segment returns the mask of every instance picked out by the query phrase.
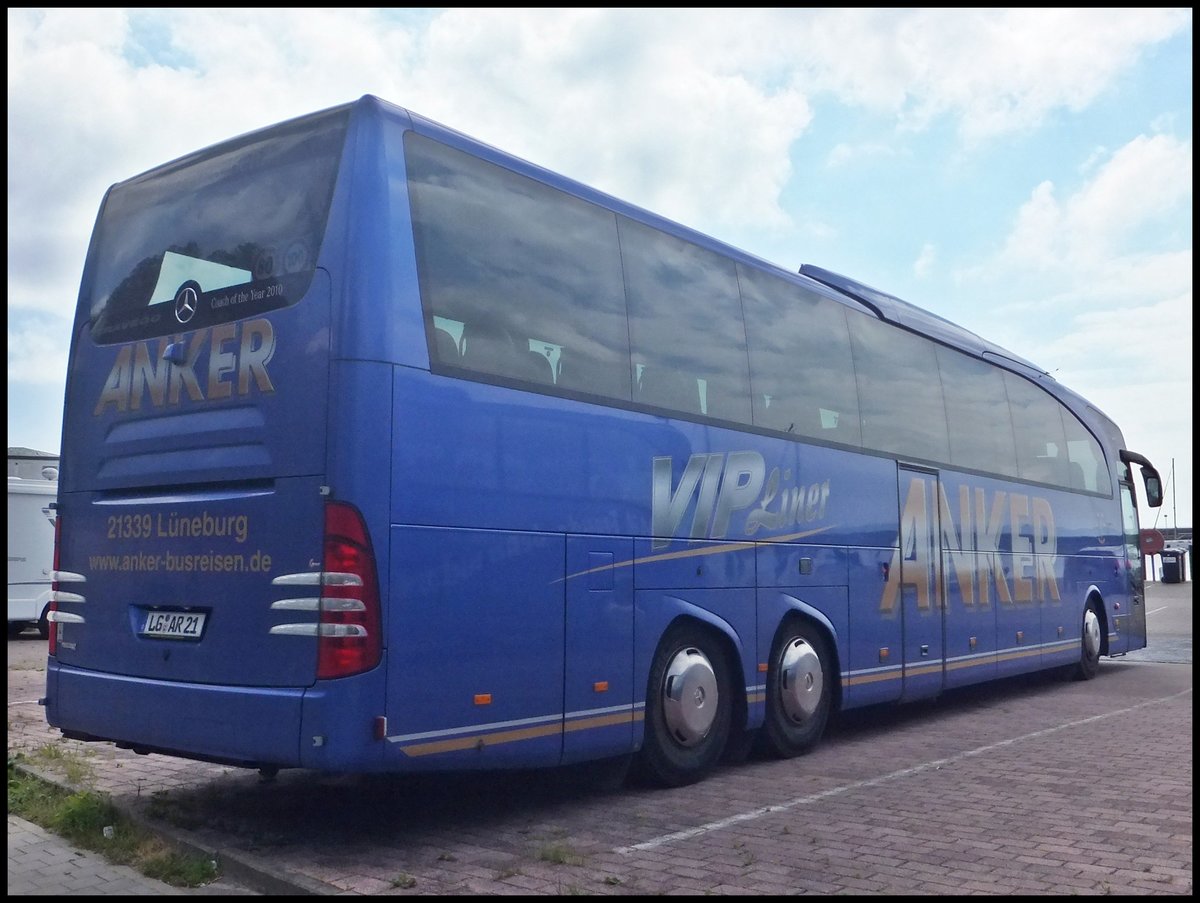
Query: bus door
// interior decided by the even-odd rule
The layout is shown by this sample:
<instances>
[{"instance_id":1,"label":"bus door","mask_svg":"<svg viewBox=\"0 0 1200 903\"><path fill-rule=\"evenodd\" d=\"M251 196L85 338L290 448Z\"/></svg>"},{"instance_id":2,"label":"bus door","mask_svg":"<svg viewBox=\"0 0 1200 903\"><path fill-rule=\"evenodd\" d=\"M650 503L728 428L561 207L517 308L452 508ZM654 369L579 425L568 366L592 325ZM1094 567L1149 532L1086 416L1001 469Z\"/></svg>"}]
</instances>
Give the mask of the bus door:
<instances>
[{"instance_id":1,"label":"bus door","mask_svg":"<svg viewBox=\"0 0 1200 903\"><path fill-rule=\"evenodd\" d=\"M901 466L899 472L900 525L898 554L900 569L900 590L902 619L903 683L902 700L907 701L937 695L943 689L945 614L941 576L941 560L939 514L939 479L936 472Z\"/></svg>"},{"instance_id":2,"label":"bus door","mask_svg":"<svg viewBox=\"0 0 1200 903\"><path fill-rule=\"evenodd\" d=\"M634 721L633 626L633 568L628 566L633 557L633 539L596 536L567 536L565 689L563 763L624 754L632 750Z\"/></svg>"},{"instance_id":3,"label":"bus door","mask_svg":"<svg viewBox=\"0 0 1200 903\"><path fill-rule=\"evenodd\" d=\"M1115 640L1110 634L1110 653L1124 652L1145 647L1147 634L1143 560L1140 545L1140 528L1132 488L1129 484L1120 483L1123 531L1122 572L1127 575L1121 586L1121 592L1129 594L1121 600L1124 604L1125 618L1118 617L1119 627Z\"/></svg>"}]
</instances>

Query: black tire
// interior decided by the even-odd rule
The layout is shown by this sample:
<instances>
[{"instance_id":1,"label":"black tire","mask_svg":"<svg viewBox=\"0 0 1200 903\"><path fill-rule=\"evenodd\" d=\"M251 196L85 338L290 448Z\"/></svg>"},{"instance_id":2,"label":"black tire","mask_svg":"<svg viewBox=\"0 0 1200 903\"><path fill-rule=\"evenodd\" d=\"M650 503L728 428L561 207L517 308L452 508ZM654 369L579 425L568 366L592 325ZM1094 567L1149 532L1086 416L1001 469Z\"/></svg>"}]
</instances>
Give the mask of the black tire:
<instances>
[{"instance_id":1,"label":"black tire","mask_svg":"<svg viewBox=\"0 0 1200 903\"><path fill-rule=\"evenodd\" d=\"M16 639L22 634L24 629L27 625L23 622L10 622L8 624L8 639L11 640Z\"/></svg>"},{"instance_id":2,"label":"black tire","mask_svg":"<svg viewBox=\"0 0 1200 903\"><path fill-rule=\"evenodd\" d=\"M1090 600L1083 613L1079 661L1074 668L1072 676L1076 680L1091 680L1098 674L1102 644L1102 630L1103 624L1096 609L1096 603Z\"/></svg>"},{"instance_id":3,"label":"black tire","mask_svg":"<svg viewBox=\"0 0 1200 903\"><path fill-rule=\"evenodd\" d=\"M822 632L809 623L792 617L780 628L773 645L768 668L765 721L759 737L764 752L779 758L790 758L808 752L816 746L824 733L832 707L834 692L833 657Z\"/></svg>"},{"instance_id":4,"label":"black tire","mask_svg":"<svg viewBox=\"0 0 1200 903\"><path fill-rule=\"evenodd\" d=\"M40 637L44 640L48 639L50 630L48 618L48 612L44 611L37 623L37 627Z\"/></svg>"},{"instance_id":5,"label":"black tire","mask_svg":"<svg viewBox=\"0 0 1200 903\"><path fill-rule=\"evenodd\" d=\"M660 786L677 787L695 783L708 775L719 762L730 734L733 707L731 667L722 645L713 633L690 622L681 622L668 630L660 643L651 666L645 705L645 737L636 761L637 773L644 781Z\"/></svg>"},{"instance_id":6,"label":"black tire","mask_svg":"<svg viewBox=\"0 0 1200 903\"><path fill-rule=\"evenodd\" d=\"M740 765L749 760L757 745L757 731L732 730L721 758L721 763L727 765Z\"/></svg>"}]
</instances>

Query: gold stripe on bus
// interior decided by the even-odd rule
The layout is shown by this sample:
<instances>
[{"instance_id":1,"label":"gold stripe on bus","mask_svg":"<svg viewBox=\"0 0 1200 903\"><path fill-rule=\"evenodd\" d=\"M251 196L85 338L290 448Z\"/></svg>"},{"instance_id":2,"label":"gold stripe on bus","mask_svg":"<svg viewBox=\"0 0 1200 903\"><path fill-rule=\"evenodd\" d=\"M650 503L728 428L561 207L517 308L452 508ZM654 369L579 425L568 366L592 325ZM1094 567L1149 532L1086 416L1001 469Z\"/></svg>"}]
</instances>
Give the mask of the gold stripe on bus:
<instances>
[{"instance_id":1,"label":"gold stripe on bus","mask_svg":"<svg viewBox=\"0 0 1200 903\"><path fill-rule=\"evenodd\" d=\"M880 682L890 680L899 679L901 676L901 669L897 668L887 671L866 674L852 675L843 680L843 686L847 687Z\"/></svg>"},{"instance_id":2,"label":"gold stripe on bus","mask_svg":"<svg viewBox=\"0 0 1200 903\"><path fill-rule=\"evenodd\" d=\"M972 659L948 662L946 663L946 670L960 670L967 668L985 665L995 664L997 659L994 654Z\"/></svg>"},{"instance_id":3,"label":"gold stripe on bus","mask_svg":"<svg viewBox=\"0 0 1200 903\"><path fill-rule=\"evenodd\" d=\"M473 749L478 749L570 732L644 720L643 711L630 711L568 721L565 726L560 722L500 732L471 734L442 740L400 746L401 751L410 757L414 757Z\"/></svg>"}]
</instances>

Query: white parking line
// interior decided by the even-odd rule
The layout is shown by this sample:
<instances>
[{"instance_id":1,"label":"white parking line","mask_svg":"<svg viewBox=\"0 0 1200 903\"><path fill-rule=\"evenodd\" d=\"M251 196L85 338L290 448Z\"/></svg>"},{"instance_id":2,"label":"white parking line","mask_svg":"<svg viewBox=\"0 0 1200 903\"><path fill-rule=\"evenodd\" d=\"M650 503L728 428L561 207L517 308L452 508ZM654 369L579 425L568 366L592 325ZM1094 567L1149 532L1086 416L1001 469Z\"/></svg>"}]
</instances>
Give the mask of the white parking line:
<instances>
[{"instance_id":1,"label":"white parking line","mask_svg":"<svg viewBox=\"0 0 1200 903\"><path fill-rule=\"evenodd\" d=\"M730 817L628 846L615 848L614 852L623 854L652 849L674 842L721 830L728 827L853 791L934 769L1028 740L1044 737L1072 727L1083 725L1128 713L1143 707L1169 701L1192 692L1191 688L1169 696L1147 701L1119 710L1078 720L973 749L948 757L931 761L874 778L855 782L785 802L737 814Z\"/></svg>"}]
</instances>

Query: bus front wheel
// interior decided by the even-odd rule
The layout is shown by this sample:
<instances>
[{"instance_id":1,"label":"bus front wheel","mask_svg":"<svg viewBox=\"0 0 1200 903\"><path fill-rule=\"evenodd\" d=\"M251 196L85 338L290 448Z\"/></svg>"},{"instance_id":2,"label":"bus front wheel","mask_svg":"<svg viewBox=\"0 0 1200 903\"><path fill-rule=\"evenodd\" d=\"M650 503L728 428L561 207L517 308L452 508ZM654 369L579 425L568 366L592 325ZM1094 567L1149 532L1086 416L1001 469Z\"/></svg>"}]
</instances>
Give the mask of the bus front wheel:
<instances>
[{"instance_id":1,"label":"bus front wheel","mask_svg":"<svg viewBox=\"0 0 1200 903\"><path fill-rule=\"evenodd\" d=\"M710 632L685 621L669 629L659 646L651 666L645 709L645 735L637 763L638 774L653 784L676 787L694 783L707 775L719 761L730 734L732 715L731 667L723 648Z\"/></svg>"},{"instance_id":2,"label":"bus front wheel","mask_svg":"<svg viewBox=\"0 0 1200 903\"><path fill-rule=\"evenodd\" d=\"M1083 613L1081 645L1079 661L1073 670L1072 676L1078 680L1089 680L1095 677L1098 672L1102 645L1102 625L1094 602L1089 602Z\"/></svg>"},{"instance_id":3,"label":"bus front wheel","mask_svg":"<svg viewBox=\"0 0 1200 903\"><path fill-rule=\"evenodd\" d=\"M819 741L825 729L832 705L833 686L831 672L832 659L825 638L815 627L798 620L789 620L780 631L774 643L768 668L766 701L767 709L760 740L766 752L780 758L790 758L811 750Z\"/></svg>"}]
</instances>

